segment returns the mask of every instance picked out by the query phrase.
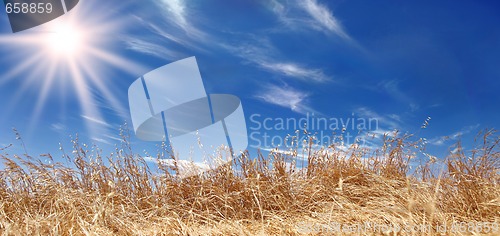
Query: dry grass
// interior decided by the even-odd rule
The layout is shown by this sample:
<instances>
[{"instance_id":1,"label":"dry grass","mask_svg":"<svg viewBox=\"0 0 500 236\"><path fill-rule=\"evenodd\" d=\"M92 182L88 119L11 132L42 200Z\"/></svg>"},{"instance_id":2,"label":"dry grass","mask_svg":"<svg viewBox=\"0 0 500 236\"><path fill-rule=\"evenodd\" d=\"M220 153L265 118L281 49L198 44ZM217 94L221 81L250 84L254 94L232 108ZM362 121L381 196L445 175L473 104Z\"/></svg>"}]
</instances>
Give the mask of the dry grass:
<instances>
[{"instance_id":1,"label":"dry grass","mask_svg":"<svg viewBox=\"0 0 500 236\"><path fill-rule=\"evenodd\" d=\"M447 224L447 234L472 234L464 228L451 229L452 224L488 222L492 225L500 223L500 138L494 131L485 131L477 142L478 146L471 152L464 151L458 142L456 151L441 162L445 167L442 172L435 171L433 159L421 165L413 174L409 175L409 164L422 149L421 140L411 141L413 137L408 135L386 136L383 146L376 152L368 152L355 145L347 150L340 150L334 145L307 156L308 168L300 169L285 164L292 157L275 153L269 157L258 156L252 159L245 154L230 164L203 175L182 179L164 166L159 166L160 172L152 171L141 157L132 153L127 142L106 158L97 149L80 144L77 140L73 141L73 151L65 163L48 163L26 156L0 154L5 167L0 173L0 232L5 235L233 235L324 235L341 234L336 227L369 223L382 227L369 229L362 234L392 234L382 225L428 225L430 232L413 232L414 235L437 234L440 226ZM487 233L486 227L482 227L481 233ZM500 234L499 229L490 235Z\"/></svg>"}]
</instances>

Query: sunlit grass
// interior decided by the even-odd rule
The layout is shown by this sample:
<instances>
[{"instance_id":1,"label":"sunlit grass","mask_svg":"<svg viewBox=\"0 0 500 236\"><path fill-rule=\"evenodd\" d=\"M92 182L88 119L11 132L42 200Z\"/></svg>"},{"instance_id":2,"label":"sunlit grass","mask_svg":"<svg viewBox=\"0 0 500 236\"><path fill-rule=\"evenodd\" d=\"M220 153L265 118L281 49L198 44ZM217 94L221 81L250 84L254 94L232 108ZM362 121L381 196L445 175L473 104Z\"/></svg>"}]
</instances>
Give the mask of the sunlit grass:
<instances>
[{"instance_id":1,"label":"sunlit grass","mask_svg":"<svg viewBox=\"0 0 500 236\"><path fill-rule=\"evenodd\" d=\"M251 158L246 153L230 164L202 175L182 179L177 176L174 169L164 166L149 167L142 157L132 152L126 135L122 135L124 140L113 154L103 156L96 147L89 147L74 139L72 154L64 154L67 161L60 163L46 162L24 155L8 155L9 147L0 153L5 167L0 173L0 232L7 234L123 235L300 235L310 231L310 235L332 235L334 223L355 225L369 222L382 225L431 225L431 232L414 234L421 235L436 234L437 227L444 224L486 222L500 224L500 137L493 131L485 131L478 137L474 151L466 151L457 143L457 151L437 160L429 159L410 174L410 164L421 145L409 135L386 136L378 151L367 151L355 145L342 150L332 145L326 151L314 152L306 156L307 168L300 169L288 164L297 154L284 155L279 153ZM447 167L440 171L435 171L434 165ZM53 159L50 155L41 158ZM377 230L375 234L385 233Z\"/></svg>"}]
</instances>

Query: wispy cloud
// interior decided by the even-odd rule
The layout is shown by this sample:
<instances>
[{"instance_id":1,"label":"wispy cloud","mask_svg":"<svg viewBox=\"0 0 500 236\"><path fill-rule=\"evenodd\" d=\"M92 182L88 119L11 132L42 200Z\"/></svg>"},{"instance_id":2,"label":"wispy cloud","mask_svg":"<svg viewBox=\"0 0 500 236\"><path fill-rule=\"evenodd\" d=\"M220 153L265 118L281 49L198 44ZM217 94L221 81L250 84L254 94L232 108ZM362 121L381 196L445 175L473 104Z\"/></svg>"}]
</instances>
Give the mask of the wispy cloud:
<instances>
[{"instance_id":1,"label":"wispy cloud","mask_svg":"<svg viewBox=\"0 0 500 236\"><path fill-rule=\"evenodd\" d=\"M478 128L479 128L480 125L478 124L475 125L467 126L461 129L461 130L448 135L436 137L428 140L427 143L432 144L430 145L440 146L444 145L446 142L451 141L456 141L462 136L470 133Z\"/></svg>"},{"instance_id":2,"label":"wispy cloud","mask_svg":"<svg viewBox=\"0 0 500 236\"><path fill-rule=\"evenodd\" d=\"M278 75L310 82L324 82L331 81L331 78L323 72L323 70L316 68L310 68L305 65L287 60L282 60L277 50L270 41L264 38L260 38L256 39L251 39L245 43L235 46L227 44L223 44L221 46L236 56L240 57L248 63L254 64L258 67L270 72L272 72Z\"/></svg>"},{"instance_id":3,"label":"wispy cloud","mask_svg":"<svg viewBox=\"0 0 500 236\"><path fill-rule=\"evenodd\" d=\"M380 82L376 88L378 90L388 94L388 95L401 102L407 104L407 105L411 112L414 112L419 110L420 109L420 105L405 91L400 87L401 80L393 79L395 80L388 80Z\"/></svg>"},{"instance_id":4,"label":"wispy cloud","mask_svg":"<svg viewBox=\"0 0 500 236\"><path fill-rule=\"evenodd\" d=\"M336 34L345 39L349 39L349 37L342 27L340 23L332 14L328 8L320 4L315 0L305 0L303 1L299 1L303 9L321 26L325 29Z\"/></svg>"},{"instance_id":5,"label":"wispy cloud","mask_svg":"<svg viewBox=\"0 0 500 236\"><path fill-rule=\"evenodd\" d=\"M153 0L156 7L154 13L149 16L132 16L139 26L140 25L152 33L146 38L139 38L136 34L132 37L124 37L123 40L128 49L165 59L171 59L180 57L179 52L166 48L169 45L175 45L185 47L199 51L206 51L200 46L200 42L214 41L209 34L199 28L192 22L197 20L196 13L192 13L190 8L186 5L187 1L177 0Z\"/></svg>"},{"instance_id":6,"label":"wispy cloud","mask_svg":"<svg viewBox=\"0 0 500 236\"><path fill-rule=\"evenodd\" d=\"M96 137L92 137L91 139L96 142L103 143L103 144L112 145L109 141L101 138Z\"/></svg>"},{"instance_id":7,"label":"wispy cloud","mask_svg":"<svg viewBox=\"0 0 500 236\"><path fill-rule=\"evenodd\" d=\"M392 114L384 115L378 113L366 107L360 107L356 109L353 112L361 117L369 119L375 119L379 122L378 123L388 127L391 129L395 129L400 127L400 117L396 115Z\"/></svg>"},{"instance_id":8,"label":"wispy cloud","mask_svg":"<svg viewBox=\"0 0 500 236\"><path fill-rule=\"evenodd\" d=\"M158 0L157 2L167 10L170 16L174 19L176 24L183 28L189 27L189 23L186 19L186 12L185 1L181 0Z\"/></svg>"},{"instance_id":9,"label":"wispy cloud","mask_svg":"<svg viewBox=\"0 0 500 236\"><path fill-rule=\"evenodd\" d=\"M50 128L55 131L58 132L60 132L66 129L66 126L64 124L60 123L55 123L51 124Z\"/></svg>"},{"instance_id":10,"label":"wispy cloud","mask_svg":"<svg viewBox=\"0 0 500 236\"><path fill-rule=\"evenodd\" d=\"M272 153L282 154L290 156L294 156L299 158L302 160L306 159L307 157L303 154L308 152L303 148L300 148L292 147L285 150L278 148L274 148L264 147L259 150L266 151Z\"/></svg>"},{"instance_id":11,"label":"wispy cloud","mask_svg":"<svg viewBox=\"0 0 500 236\"><path fill-rule=\"evenodd\" d=\"M316 0L286 1L271 0L268 5L272 12L277 16L279 20L291 29L311 29L328 33L332 33L346 40L351 40L350 36L348 35L339 21L325 5L321 4Z\"/></svg>"},{"instance_id":12,"label":"wispy cloud","mask_svg":"<svg viewBox=\"0 0 500 236\"><path fill-rule=\"evenodd\" d=\"M161 159L160 159L149 156L142 158L147 162L155 163L161 165L168 167L176 168L178 170L177 173L181 176L179 177L183 178L199 174L214 168L212 168L207 164L204 163L194 162L186 160Z\"/></svg>"},{"instance_id":13,"label":"wispy cloud","mask_svg":"<svg viewBox=\"0 0 500 236\"><path fill-rule=\"evenodd\" d=\"M379 128L375 130L372 130L368 131L368 135L374 135L374 138L381 138L385 136L390 137L395 137L396 135L395 130L392 130Z\"/></svg>"},{"instance_id":14,"label":"wispy cloud","mask_svg":"<svg viewBox=\"0 0 500 236\"><path fill-rule=\"evenodd\" d=\"M122 142L124 141L123 138L107 134L102 135L106 138L117 141Z\"/></svg>"},{"instance_id":15,"label":"wispy cloud","mask_svg":"<svg viewBox=\"0 0 500 236\"><path fill-rule=\"evenodd\" d=\"M237 33L233 33L232 38L246 38L238 41L236 46L224 38L213 39L218 36L206 32L196 26L198 18L194 8L190 7L187 1L177 0L154 0L164 20L159 22L151 22L136 15L135 19L151 31L155 37L168 43L155 42L154 38L150 39L141 39L128 37L124 40L127 48L136 51L161 58L170 59L179 57L179 53L166 48L169 42L199 51L207 51L203 47L207 42L216 41L225 50L262 69L284 77L297 79L305 81L324 82L331 80L329 76L320 68L312 68L305 64L287 59L283 59L281 55L266 37ZM326 7L312 0L299 4L299 1L293 3L294 9L301 11L301 19L293 20L297 24L304 24L317 27L346 36L338 22ZM289 17L288 5L275 0L269 3L276 14L284 18ZM169 28L168 33L163 29Z\"/></svg>"},{"instance_id":16,"label":"wispy cloud","mask_svg":"<svg viewBox=\"0 0 500 236\"><path fill-rule=\"evenodd\" d=\"M259 66L268 70L274 72L287 76L297 78L302 80L306 80L319 82L323 82L328 80L329 78L324 74L322 70L318 69L312 69L304 67L304 66L293 63L285 63L287 62L279 63L271 63L261 61L263 62L258 63Z\"/></svg>"},{"instance_id":17,"label":"wispy cloud","mask_svg":"<svg viewBox=\"0 0 500 236\"><path fill-rule=\"evenodd\" d=\"M178 57L178 53L172 50L167 49L165 46L162 46L158 44L149 42L138 38L134 38L130 37L131 38L126 38L124 41L126 45L126 48L132 50L157 57L163 59L170 59Z\"/></svg>"},{"instance_id":18,"label":"wispy cloud","mask_svg":"<svg viewBox=\"0 0 500 236\"><path fill-rule=\"evenodd\" d=\"M203 39L208 35L193 25L193 23L188 19L194 19L194 17L190 14L186 5L188 1L178 0L156 0L159 7L163 10L163 14L166 18L167 22L171 22L183 30L188 35L194 38Z\"/></svg>"},{"instance_id":19,"label":"wispy cloud","mask_svg":"<svg viewBox=\"0 0 500 236\"><path fill-rule=\"evenodd\" d=\"M281 19L287 19L287 10L284 4L277 0L268 0L270 1L265 1L265 3L268 3L271 10Z\"/></svg>"},{"instance_id":20,"label":"wispy cloud","mask_svg":"<svg viewBox=\"0 0 500 236\"><path fill-rule=\"evenodd\" d=\"M93 100L87 102L89 106L98 108L101 112L94 114L85 114L85 116L90 117L101 117L101 114L106 113L115 115L121 119L121 120L125 120L129 118L128 106L124 105L117 97L113 96L106 96L106 94L112 94L117 92L113 91L108 88L113 86L103 86L107 93L101 93L95 89L89 89L92 94Z\"/></svg>"},{"instance_id":21,"label":"wispy cloud","mask_svg":"<svg viewBox=\"0 0 500 236\"><path fill-rule=\"evenodd\" d=\"M81 117L88 121L89 121L95 124L109 128L112 127L110 124L98 118L88 116L84 115L81 115Z\"/></svg>"},{"instance_id":22,"label":"wispy cloud","mask_svg":"<svg viewBox=\"0 0 500 236\"><path fill-rule=\"evenodd\" d=\"M123 139L120 138L109 134L105 132L104 133L96 134L95 135L91 137L91 140L95 141L95 142L111 145L123 142Z\"/></svg>"},{"instance_id":23,"label":"wispy cloud","mask_svg":"<svg viewBox=\"0 0 500 236\"><path fill-rule=\"evenodd\" d=\"M292 111L303 114L310 113L320 113L309 107L306 103L306 99L310 96L305 92L293 89L287 86L268 85L263 91L255 96L257 98L265 102L287 108L290 108Z\"/></svg>"}]
</instances>

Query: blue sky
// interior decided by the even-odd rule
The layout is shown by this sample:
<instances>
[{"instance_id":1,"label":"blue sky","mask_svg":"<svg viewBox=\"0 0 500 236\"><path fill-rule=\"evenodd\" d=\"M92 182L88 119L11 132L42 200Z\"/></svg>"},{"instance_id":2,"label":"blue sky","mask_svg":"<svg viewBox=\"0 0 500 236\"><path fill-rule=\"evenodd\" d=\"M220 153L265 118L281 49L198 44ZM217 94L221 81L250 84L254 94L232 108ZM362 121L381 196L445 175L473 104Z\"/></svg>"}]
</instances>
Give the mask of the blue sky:
<instances>
[{"instance_id":1,"label":"blue sky","mask_svg":"<svg viewBox=\"0 0 500 236\"><path fill-rule=\"evenodd\" d=\"M498 111L500 80L500 7L493 1L324 1L320 0L284 1L273 0L257 1L173 1L169 0L117 1L81 0L78 6L65 15L47 24L23 32L12 34L6 13L0 17L0 50L2 54L0 72L0 145L13 144L12 151L22 153L22 149L12 130L15 126L21 133L29 154L58 153L59 143L70 150L69 135L79 134L82 141L97 144L106 151L112 151L118 139L118 127L129 120L127 89L140 76L163 65L195 55L208 93L225 93L237 95L242 101L249 132L255 131L249 116L260 113L260 120L267 118L302 118L313 113L317 116L336 119L361 118L379 120L379 129L370 131L380 134L394 129L411 132L429 140L428 149L433 155L444 156L450 145L460 137L470 146L469 140L481 129L499 127L500 115ZM80 51L71 55L55 55L44 40L49 24L68 23L84 34ZM135 151L156 152L155 144L138 140L131 134ZM274 130L269 134L284 136L294 130ZM424 131L420 127L429 115L433 119ZM250 145L254 150L257 144L250 139Z\"/></svg>"}]
</instances>

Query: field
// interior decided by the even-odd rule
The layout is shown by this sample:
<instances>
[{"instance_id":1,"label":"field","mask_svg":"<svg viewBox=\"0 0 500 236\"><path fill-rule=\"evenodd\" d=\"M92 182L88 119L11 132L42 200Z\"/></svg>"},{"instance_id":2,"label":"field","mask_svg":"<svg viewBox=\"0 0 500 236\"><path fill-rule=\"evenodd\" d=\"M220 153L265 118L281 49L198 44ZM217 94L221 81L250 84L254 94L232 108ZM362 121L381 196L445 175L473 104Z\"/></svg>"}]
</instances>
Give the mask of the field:
<instances>
[{"instance_id":1,"label":"field","mask_svg":"<svg viewBox=\"0 0 500 236\"><path fill-rule=\"evenodd\" d=\"M45 162L31 156L9 154L9 148L0 151L5 168L0 171L0 232L4 235L333 235L337 234L412 235L468 235L475 234L500 235L500 138L494 130L486 130L478 134L474 150L466 150L458 142L448 156L437 158L431 156L418 166L410 168L410 164L425 148L422 140L411 135L398 134L385 136L383 144L377 151L368 151L355 145L345 150L332 145L321 152L306 153L307 168L300 169L285 163L300 153L250 157L244 154L230 164L199 176L182 179L175 174L175 170L160 164L153 169L137 154L133 153L126 136L114 153L104 155L95 147L89 147L73 139L73 149L63 162ZM49 154L43 159L53 159Z\"/></svg>"}]
</instances>

